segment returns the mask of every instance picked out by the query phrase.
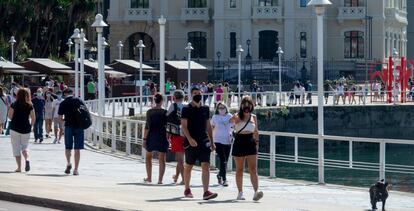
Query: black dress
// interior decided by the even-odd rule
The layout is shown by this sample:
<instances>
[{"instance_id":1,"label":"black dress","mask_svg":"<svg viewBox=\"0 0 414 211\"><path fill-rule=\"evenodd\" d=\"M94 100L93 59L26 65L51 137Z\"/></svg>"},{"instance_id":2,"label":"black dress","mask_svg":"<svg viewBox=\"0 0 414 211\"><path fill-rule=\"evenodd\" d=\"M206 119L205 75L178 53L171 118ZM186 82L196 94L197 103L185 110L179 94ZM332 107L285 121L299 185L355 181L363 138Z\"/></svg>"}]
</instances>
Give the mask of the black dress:
<instances>
[{"instance_id":1,"label":"black dress","mask_svg":"<svg viewBox=\"0 0 414 211\"><path fill-rule=\"evenodd\" d=\"M147 138L146 146L146 150L150 152L156 151L157 152L162 152L166 153L168 149L169 145L169 143L166 136L167 112L165 109L153 108L149 110L148 110L146 114L146 124L145 128L149 130Z\"/></svg>"}]
</instances>

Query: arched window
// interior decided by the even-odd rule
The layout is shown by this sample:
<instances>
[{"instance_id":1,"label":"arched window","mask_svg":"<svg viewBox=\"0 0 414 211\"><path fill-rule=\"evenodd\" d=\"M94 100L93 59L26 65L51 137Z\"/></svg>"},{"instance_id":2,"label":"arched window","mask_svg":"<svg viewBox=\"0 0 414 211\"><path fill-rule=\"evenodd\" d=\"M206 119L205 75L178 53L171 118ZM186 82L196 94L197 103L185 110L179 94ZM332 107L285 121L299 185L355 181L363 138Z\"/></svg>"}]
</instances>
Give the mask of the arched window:
<instances>
[{"instance_id":1,"label":"arched window","mask_svg":"<svg viewBox=\"0 0 414 211\"><path fill-rule=\"evenodd\" d=\"M131 0L131 8L149 8L149 0Z\"/></svg>"},{"instance_id":2,"label":"arched window","mask_svg":"<svg viewBox=\"0 0 414 211\"><path fill-rule=\"evenodd\" d=\"M300 35L300 57L303 58L307 58L307 41L306 32L301 32Z\"/></svg>"},{"instance_id":3,"label":"arched window","mask_svg":"<svg viewBox=\"0 0 414 211\"><path fill-rule=\"evenodd\" d=\"M188 0L188 8L203 8L207 7L207 0Z\"/></svg>"},{"instance_id":4,"label":"arched window","mask_svg":"<svg viewBox=\"0 0 414 211\"><path fill-rule=\"evenodd\" d=\"M259 4L257 5L262 6L278 6L278 0L259 0L258 2Z\"/></svg>"},{"instance_id":5,"label":"arched window","mask_svg":"<svg viewBox=\"0 0 414 211\"><path fill-rule=\"evenodd\" d=\"M194 49L192 52L192 57L195 58L207 58L207 32L195 31L193 32L189 32L188 35L188 42L191 42Z\"/></svg>"},{"instance_id":6,"label":"arched window","mask_svg":"<svg viewBox=\"0 0 414 211\"><path fill-rule=\"evenodd\" d=\"M345 31L344 46L344 57L347 58L364 58L364 33L360 31L347 31L346 33Z\"/></svg>"}]
</instances>

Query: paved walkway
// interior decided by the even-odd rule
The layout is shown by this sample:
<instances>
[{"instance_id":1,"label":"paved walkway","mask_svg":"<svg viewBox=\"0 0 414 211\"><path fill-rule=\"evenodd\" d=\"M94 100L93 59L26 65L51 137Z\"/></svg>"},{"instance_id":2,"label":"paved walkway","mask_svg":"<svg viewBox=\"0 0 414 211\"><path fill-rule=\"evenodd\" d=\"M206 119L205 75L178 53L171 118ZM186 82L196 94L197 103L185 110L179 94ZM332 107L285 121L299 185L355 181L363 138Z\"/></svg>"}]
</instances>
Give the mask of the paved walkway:
<instances>
[{"instance_id":1,"label":"paved walkway","mask_svg":"<svg viewBox=\"0 0 414 211\"><path fill-rule=\"evenodd\" d=\"M251 200L253 192L247 177L245 179L245 193L248 200L244 201L234 201L237 192L234 182L234 175L229 176L230 186L226 188L216 185L215 175L211 175L212 181L211 190L220 194L215 200L207 201L201 201L202 191L199 171L194 171L192 180L194 199L182 199L183 187L172 184L171 176L174 171L172 167L168 167L164 181L165 185L143 184L142 180L145 175L145 168L143 163L133 158L120 155L112 155L90 149L82 151L80 176L66 176L63 172L65 165L63 145L50 144L51 140L47 140L42 144L30 144L32 169L31 173L13 173L15 162L11 152L10 140L1 136L0 141L0 192L6 192L23 195L44 198L121 210L263 210L318 210L366 210L370 208L367 188L363 189L330 185L321 186L316 184L278 179L261 178L260 186L264 193L264 198L256 204ZM414 210L414 194L392 192L387 203L387 210L395 210L402 211ZM153 175L157 175L157 167L155 167ZM154 176L153 181L158 180Z\"/></svg>"}]
</instances>

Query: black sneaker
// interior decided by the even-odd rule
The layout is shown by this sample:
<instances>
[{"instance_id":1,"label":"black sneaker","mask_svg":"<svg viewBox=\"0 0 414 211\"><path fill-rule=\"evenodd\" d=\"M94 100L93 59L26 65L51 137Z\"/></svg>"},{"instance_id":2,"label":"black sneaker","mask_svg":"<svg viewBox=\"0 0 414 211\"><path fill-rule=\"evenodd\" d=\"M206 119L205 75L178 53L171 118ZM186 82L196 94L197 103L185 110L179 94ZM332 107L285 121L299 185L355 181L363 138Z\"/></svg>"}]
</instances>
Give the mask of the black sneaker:
<instances>
[{"instance_id":1,"label":"black sneaker","mask_svg":"<svg viewBox=\"0 0 414 211\"><path fill-rule=\"evenodd\" d=\"M41 139L40 138L39 143L42 143L43 141L43 139Z\"/></svg>"},{"instance_id":2,"label":"black sneaker","mask_svg":"<svg viewBox=\"0 0 414 211\"><path fill-rule=\"evenodd\" d=\"M67 165L65 170L64 173L66 174L70 174L71 169L72 167L70 163L69 165Z\"/></svg>"},{"instance_id":3,"label":"black sneaker","mask_svg":"<svg viewBox=\"0 0 414 211\"><path fill-rule=\"evenodd\" d=\"M222 185L222 179L220 175L217 175L218 183L218 184Z\"/></svg>"},{"instance_id":4,"label":"black sneaker","mask_svg":"<svg viewBox=\"0 0 414 211\"><path fill-rule=\"evenodd\" d=\"M31 171L30 170L30 161L26 161L25 170L27 172Z\"/></svg>"},{"instance_id":5,"label":"black sneaker","mask_svg":"<svg viewBox=\"0 0 414 211\"><path fill-rule=\"evenodd\" d=\"M222 183L222 186L227 187L228 185L228 183L225 179Z\"/></svg>"}]
</instances>

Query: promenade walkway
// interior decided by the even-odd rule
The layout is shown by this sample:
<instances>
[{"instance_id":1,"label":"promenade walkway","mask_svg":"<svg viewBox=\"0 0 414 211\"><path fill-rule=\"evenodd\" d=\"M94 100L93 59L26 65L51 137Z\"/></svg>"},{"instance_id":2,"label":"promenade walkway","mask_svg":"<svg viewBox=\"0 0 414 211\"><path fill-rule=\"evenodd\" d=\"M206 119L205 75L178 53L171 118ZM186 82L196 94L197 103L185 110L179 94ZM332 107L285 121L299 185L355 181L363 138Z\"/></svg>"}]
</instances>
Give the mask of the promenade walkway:
<instances>
[{"instance_id":1,"label":"promenade walkway","mask_svg":"<svg viewBox=\"0 0 414 211\"><path fill-rule=\"evenodd\" d=\"M194 171L192 179L194 199L182 199L183 187L172 184L171 176L175 170L170 165L167 169L163 185L146 184L142 182L145 175L145 166L140 160L133 157L126 157L122 154L111 154L89 148L82 152L80 176L66 176L63 172L65 165L64 148L62 144L50 144L51 140L47 140L42 144L33 144L33 140L31 140L30 150L32 169L29 173L13 173L15 162L12 156L10 139L0 135L0 197L6 192L26 196L44 198L40 200L47 205L49 199L78 204L82 204L119 210L273 210L294 211L321 210L344 210L348 211L357 210L370 210L368 188L358 188L330 185L319 185L312 183L279 179L270 179L262 177L260 185L265 194L262 201L255 203L251 200L252 190L248 177L245 178L245 187L246 201L234 201L237 192L234 182L234 175L229 176L230 187L224 187L216 185L215 172L211 175L211 190L219 194L218 198L210 201L201 201L202 191L199 170ZM392 191L387 202L387 210L405 211L414 210L414 194L402 193ZM154 175L158 175L156 166L154 166ZM152 180L157 181L156 176Z\"/></svg>"}]
</instances>

